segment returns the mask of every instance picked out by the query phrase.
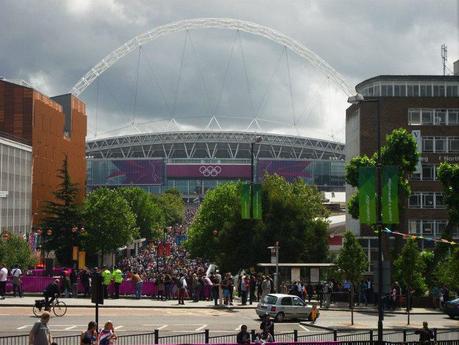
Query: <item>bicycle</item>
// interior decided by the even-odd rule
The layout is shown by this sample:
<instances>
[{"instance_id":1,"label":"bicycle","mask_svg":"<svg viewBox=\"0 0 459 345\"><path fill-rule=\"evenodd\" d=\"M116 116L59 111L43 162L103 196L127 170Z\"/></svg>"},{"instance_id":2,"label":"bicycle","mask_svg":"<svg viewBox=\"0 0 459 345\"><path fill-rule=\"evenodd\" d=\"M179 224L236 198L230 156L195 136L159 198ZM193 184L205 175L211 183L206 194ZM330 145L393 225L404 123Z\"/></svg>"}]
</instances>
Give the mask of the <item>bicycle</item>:
<instances>
[{"instance_id":1,"label":"bicycle","mask_svg":"<svg viewBox=\"0 0 459 345\"><path fill-rule=\"evenodd\" d=\"M67 311L67 306L62 300L61 302L57 296L56 298L52 303L49 308L53 311L54 315L58 317L61 317L65 315ZM45 301L46 300L42 299L40 300L36 300L34 305L33 308L33 314L37 317L41 317L41 316L45 310L46 311L45 305Z\"/></svg>"}]
</instances>

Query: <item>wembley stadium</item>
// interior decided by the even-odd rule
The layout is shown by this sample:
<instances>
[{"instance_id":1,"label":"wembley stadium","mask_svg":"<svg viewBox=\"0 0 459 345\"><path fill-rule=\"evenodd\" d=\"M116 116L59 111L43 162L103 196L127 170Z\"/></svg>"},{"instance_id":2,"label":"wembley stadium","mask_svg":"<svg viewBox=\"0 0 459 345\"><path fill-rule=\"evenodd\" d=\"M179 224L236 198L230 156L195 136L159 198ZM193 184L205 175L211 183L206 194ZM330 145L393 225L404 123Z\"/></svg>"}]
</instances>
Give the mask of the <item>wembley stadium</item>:
<instances>
[{"instance_id":1,"label":"wembley stadium","mask_svg":"<svg viewBox=\"0 0 459 345\"><path fill-rule=\"evenodd\" d=\"M89 190L103 186L138 186L151 192L158 193L171 188L176 188L187 198L195 198L205 193L208 189L225 182L235 180L250 180L251 172L251 148L253 143L255 180L261 181L265 173L280 175L290 181L299 178L323 191L344 191L344 145L340 143L296 136L281 135L268 133L211 131L204 132L178 131L170 132L120 136L89 141L86 146L87 160L87 184ZM258 136L260 142L254 142Z\"/></svg>"}]
</instances>

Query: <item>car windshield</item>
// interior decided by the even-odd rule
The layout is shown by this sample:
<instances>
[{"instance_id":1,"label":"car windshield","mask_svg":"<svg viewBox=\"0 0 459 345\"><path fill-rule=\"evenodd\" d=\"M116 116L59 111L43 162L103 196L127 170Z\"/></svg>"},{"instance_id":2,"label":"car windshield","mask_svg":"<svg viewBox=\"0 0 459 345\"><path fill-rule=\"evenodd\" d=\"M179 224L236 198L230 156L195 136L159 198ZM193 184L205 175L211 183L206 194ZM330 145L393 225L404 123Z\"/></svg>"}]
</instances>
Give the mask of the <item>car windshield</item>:
<instances>
[{"instance_id":1,"label":"car windshield","mask_svg":"<svg viewBox=\"0 0 459 345\"><path fill-rule=\"evenodd\" d=\"M263 302L263 303L270 304L276 304L277 300L277 297L272 295L268 295L264 297Z\"/></svg>"}]
</instances>

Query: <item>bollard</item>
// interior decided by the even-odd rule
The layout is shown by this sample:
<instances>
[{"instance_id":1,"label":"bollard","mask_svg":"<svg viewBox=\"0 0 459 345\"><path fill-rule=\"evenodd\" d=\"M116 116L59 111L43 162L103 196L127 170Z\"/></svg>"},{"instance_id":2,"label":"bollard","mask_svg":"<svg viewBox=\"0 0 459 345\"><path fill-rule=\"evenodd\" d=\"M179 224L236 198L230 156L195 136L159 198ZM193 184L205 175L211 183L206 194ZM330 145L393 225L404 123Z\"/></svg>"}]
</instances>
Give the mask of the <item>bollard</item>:
<instances>
[{"instance_id":1,"label":"bollard","mask_svg":"<svg viewBox=\"0 0 459 345\"><path fill-rule=\"evenodd\" d=\"M371 329L369 330L370 344L373 345L373 330Z\"/></svg>"},{"instance_id":2,"label":"bollard","mask_svg":"<svg viewBox=\"0 0 459 345\"><path fill-rule=\"evenodd\" d=\"M298 330L295 329L293 332L294 340L294 342L297 342L298 340Z\"/></svg>"},{"instance_id":3,"label":"bollard","mask_svg":"<svg viewBox=\"0 0 459 345\"><path fill-rule=\"evenodd\" d=\"M159 331L160 330L156 329L154 331L154 344L159 344Z\"/></svg>"},{"instance_id":4,"label":"bollard","mask_svg":"<svg viewBox=\"0 0 459 345\"><path fill-rule=\"evenodd\" d=\"M255 342L256 338L256 334L254 329L252 329L251 332L251 336L252 342Z\"/></svg>"},{"instance_id":5,"label":"bollard","mask_svg":"<svg viewBox=\"0 0 459 345\"><path fill-rule=\"evenodd\" d=\"M208 344L209 342L209 330L207 329L205 329L205 344Z\"/></svg>"},{"instance_id":6,"label":"bollard","mask_svg":"<svg viewBox=\"0 0 459 345\"><path fill-rule=\"evenodd\" d=\"M434 337L434 341L437 341L437 328L435 328L433 329Z\"/></svg>"},{"instance_id":7,"label":"bollard","mask_svg":"<svg viewBox=\"0 0 459 345\"><path fill-rule=\"evenodd\" d=\"M407 337L407 330L405 329L403 329L403 341L405 344Z\"/></svg>"},{"instance_id":8,"label":"bollard","mask_svg":"<svg viewBox=\"0 0 459 345\"><path fill-rule=\"evenodd\" d=\"M333 336L335 343L337 340L337 331L335 328L333 331Z\"/></svg>"}]
</instances>

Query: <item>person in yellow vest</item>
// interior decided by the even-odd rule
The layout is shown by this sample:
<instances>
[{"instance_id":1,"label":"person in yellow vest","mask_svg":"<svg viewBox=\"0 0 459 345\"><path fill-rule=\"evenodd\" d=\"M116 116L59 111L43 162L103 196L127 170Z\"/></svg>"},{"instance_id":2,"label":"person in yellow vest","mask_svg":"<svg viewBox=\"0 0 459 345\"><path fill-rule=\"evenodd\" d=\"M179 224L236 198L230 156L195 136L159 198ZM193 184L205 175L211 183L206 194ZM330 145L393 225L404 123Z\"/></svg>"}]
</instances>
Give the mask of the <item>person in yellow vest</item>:
<instances>
[{"instance_id":1,"label":"person in yellow vest","mask_svg":"<svg viewBox=\"0 0 459 345\"><path fill-rule=\"evenodd\" d=\"M104 264L102 272L102 281L103 285L104 297L106 300L108 297L108 287L111 283L112 277L112 275L109 269Z\"/></svg>"},{"instance_id":2,"label":"person in yellow vest","mask_svg":"<svg viewBox=\"0 0 459 345\"><path fill-rule=\"evenodd\" d=\"M123 274L121 270L116 266L112 274L112 278L114 282L114 296L112 296L112 298L117 299L119 299L119 292L120 286L123 280Z\"/></svg>"}]
</instances>

